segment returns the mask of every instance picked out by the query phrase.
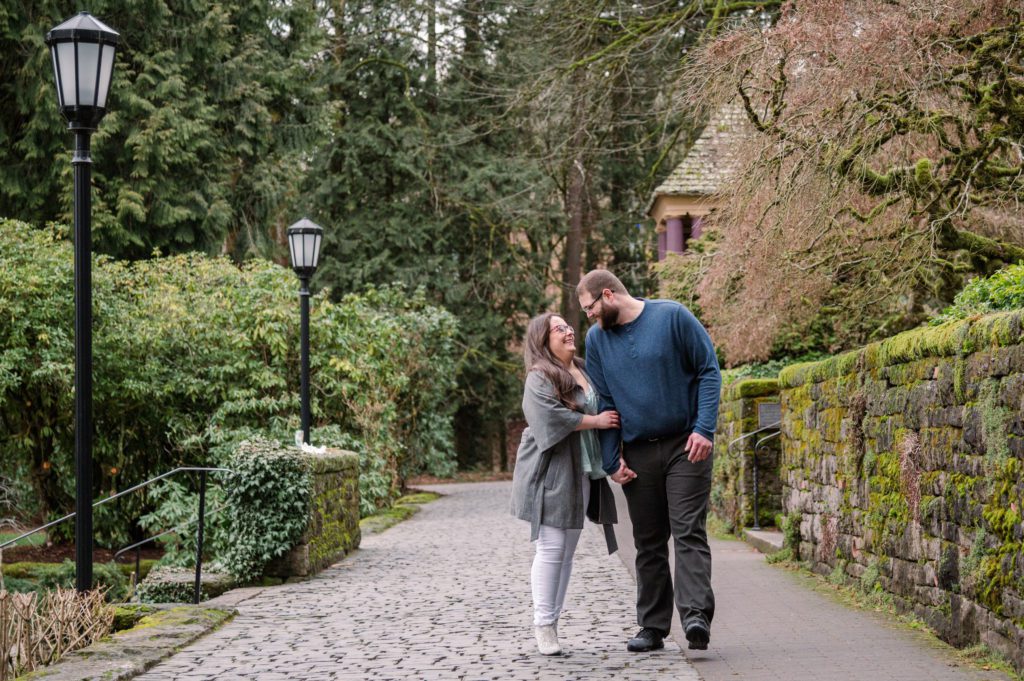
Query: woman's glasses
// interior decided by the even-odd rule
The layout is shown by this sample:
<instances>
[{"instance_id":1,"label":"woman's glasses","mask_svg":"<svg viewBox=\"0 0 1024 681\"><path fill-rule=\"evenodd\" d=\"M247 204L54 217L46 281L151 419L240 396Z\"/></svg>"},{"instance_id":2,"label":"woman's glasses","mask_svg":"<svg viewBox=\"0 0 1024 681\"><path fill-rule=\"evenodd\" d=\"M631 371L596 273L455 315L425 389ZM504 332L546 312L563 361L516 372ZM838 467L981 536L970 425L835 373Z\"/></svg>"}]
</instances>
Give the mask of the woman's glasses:
<instances>
[{"instance_id":1,"label":"woman's glasses","mask_svg":"<svg viewBox=\"0 0 1024 681\"><path fill-rule=\"evenodd\" d=\"M565 334L571 331L573 329L566 324L558 324L549 329L553 332L561 334Z\"/></svg>"}]
</instances>

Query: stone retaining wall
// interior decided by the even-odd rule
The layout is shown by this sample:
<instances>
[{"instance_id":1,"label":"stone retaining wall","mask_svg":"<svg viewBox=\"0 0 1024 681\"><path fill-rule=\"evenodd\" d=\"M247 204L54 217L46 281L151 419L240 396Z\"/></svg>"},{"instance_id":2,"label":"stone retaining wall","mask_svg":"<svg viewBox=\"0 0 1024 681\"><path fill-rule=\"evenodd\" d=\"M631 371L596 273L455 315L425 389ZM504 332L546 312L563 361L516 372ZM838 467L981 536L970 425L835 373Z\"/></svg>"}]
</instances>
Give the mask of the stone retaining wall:
<instances>
[{"instance_id":1,"label":"stone retaining wall","mask_svg":"<svg viewBox=\"0 0 1024 681\"><path fill-rule=\"evenodd\" d=\"M360 539L359 518L359 462L357 453L340 450L328 450L324 455L307 454L311 462L312 480L310 515L307 529L299 543L285 556L272 562L266 570L266 575L284 578L293 577L308 577L334 563L359 546Z\"/></svg>"},{"instance_id":2,"label":"stone retaining wall","mask_svg":"<svg viewBox=\"0 0 1024 681\"><path fill-rule=\"evenodd\" d=\"M1024 668L1024 532L1022 525L1024 437L1024 350L1022 343L1022 310L915 330L821 362L790 366L781 372L783 505L790 518L800 520L799 558L810 562L814 570L890 592L901 609L914 612L948 641L959 646L983 642Z\"/></svg>"},{"instance_id":3,"label":"stone retaining wall","mask_svg":"<svg viewBox=\"0 0 1024 681\"><path fill-rule=\"evenodd\" d=\"M748 379L725 386L722 391L717 429L715 437L714 470L711 497L711 510L729 525L730 530L735 531L754 525L753 476L754 448L758 440L768 433L748 435L759 429L759 405L779 403L778 382L774 379ZM774 516L781 512L781 482L779 476L779 462L780 450L779 437L764 443L757 454L758 474L758 514L761 527L775 525ZM743 434L749 436L736 442Z\"/></svg>"}]
</instances>

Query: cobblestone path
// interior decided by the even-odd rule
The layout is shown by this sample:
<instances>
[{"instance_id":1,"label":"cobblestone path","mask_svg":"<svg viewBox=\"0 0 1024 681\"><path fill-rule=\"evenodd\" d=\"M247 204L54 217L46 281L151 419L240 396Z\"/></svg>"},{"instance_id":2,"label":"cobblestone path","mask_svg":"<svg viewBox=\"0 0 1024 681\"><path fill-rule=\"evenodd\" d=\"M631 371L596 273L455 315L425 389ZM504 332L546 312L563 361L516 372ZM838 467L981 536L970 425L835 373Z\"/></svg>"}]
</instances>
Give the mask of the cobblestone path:
<instances>
[{"instance_id":1,"label":"cobblestone path","mask_svg":"<svg viewBox=\"0 0 1024 681\"><path fill-rule=\"evenodd\" d=\"M255 679L266 680L346 679L589 680L696 680L700 677L672 638L663 651L639 655L626 652L624 641L635 632L635 583L617 556L607 556L601 534L592 526L585 532L577 553L573 578L559 630L565 656L547 658L536 653L532 630L529 571L533 553L527 524L508 516L509 482L436 486L446 497L425 505L416 516L382 533L364 538L361 550L307 582L239 593L238 614L229 624L137 678L147 681L179 679Z\"/></svg>"}]
</instances>

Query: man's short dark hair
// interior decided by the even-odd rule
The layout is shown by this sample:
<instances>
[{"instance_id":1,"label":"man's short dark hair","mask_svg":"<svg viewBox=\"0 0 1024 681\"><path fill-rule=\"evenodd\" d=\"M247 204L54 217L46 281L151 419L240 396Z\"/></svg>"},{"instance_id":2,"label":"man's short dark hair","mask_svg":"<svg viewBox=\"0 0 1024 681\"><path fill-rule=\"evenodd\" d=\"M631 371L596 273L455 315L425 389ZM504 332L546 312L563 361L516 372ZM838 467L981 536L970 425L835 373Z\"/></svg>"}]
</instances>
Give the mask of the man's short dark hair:
<instances>
[{"instance_id":1,"label":"man's short dark hair","mask_svg":"<svg viewBox=\"0 0 1024 681\"><path fill-rule=\"evenodd\" d=\"M608 289L614 293L621 293L628 296L629 294L622 282L613 274L609 270L597 269L589 272L582 278L576 288L577 298L585 290L595 300L601 296L604 289Z\"/></svg>"}]
</instances>

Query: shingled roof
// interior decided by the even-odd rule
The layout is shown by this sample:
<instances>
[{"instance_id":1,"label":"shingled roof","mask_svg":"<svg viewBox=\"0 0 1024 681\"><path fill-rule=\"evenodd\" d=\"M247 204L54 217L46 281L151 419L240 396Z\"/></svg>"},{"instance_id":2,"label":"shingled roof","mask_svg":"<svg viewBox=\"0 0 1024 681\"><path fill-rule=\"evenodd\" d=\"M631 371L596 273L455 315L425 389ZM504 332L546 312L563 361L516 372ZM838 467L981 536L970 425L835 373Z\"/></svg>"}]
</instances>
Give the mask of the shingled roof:
<instances>
[{"instance_id":1,"label":"shingled roof","mask_svg":"<svg viewBox=\"0 0 1024 681\"><path fill-rule=\"evenodd\" d=\"M750 124L742 107L738 104L728 104L719 109L681 162L663 183L655 189L647 207L648 214L659 195L685 195L702 196L715 193L729 174L735 170L735 157L731 145L750 133Z\"/></svg>"}]
</instances>

